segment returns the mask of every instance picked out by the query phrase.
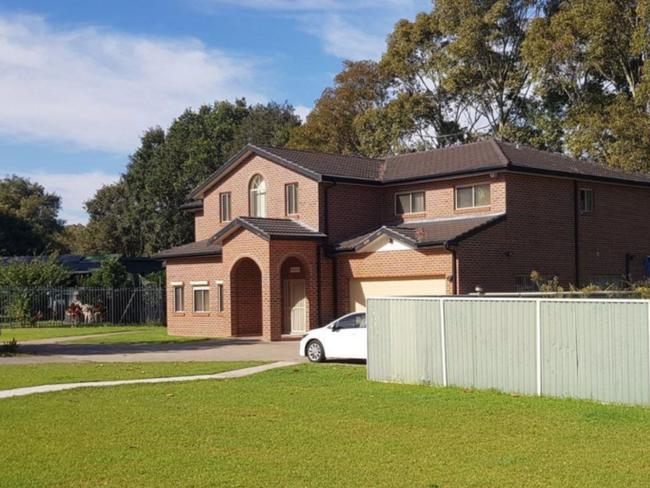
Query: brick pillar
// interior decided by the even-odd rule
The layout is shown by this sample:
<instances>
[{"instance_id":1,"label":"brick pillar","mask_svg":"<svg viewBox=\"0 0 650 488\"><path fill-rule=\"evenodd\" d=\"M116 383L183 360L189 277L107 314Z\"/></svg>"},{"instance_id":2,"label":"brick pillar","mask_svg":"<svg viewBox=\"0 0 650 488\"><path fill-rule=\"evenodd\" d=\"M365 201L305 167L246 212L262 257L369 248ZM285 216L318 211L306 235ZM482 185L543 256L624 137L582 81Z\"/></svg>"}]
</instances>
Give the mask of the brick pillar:
<instances>
[{"instance_id":1,"label":"brick pillar","mask_svg":"<svg viewBox=\"0 0 650 488\"><path fill-rule=\"evenodd\" d=\"M282 283L281 274L277 266L271 266L269 271L263 275L263 314L264 318L263 325L263 334L265 339L273 341L281 340L282 332Z\"/></svg>"}]
</instances>

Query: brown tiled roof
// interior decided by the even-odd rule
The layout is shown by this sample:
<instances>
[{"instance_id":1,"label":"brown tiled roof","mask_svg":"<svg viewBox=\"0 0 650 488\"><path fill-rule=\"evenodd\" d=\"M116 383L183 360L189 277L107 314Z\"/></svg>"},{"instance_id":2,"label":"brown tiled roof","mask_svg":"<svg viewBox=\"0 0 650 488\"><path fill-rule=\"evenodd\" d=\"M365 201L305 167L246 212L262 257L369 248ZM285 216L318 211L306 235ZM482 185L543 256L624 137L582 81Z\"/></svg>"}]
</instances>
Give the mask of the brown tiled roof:
<instances>
[{"instance_id":1,"label":"brown tiled roof","mask_svg":"<svg viewBox=\"0 0 650 488\"><path fill-rule=\"evenodd\" d=\"M323 176L379 181L381 178L381 173L383 164L383 160L350 155L346 155L270 147L264 146L254 146L257 148Z\"/></svg>"},{"instance_id":2,"label":"brown tiled roof","mask_svg":"<svg viewBox=\"0 0 650 488\"><path fill-rule=\"evenodd\" d=\"M221 245L213 241L213 239L207 239L171 248L160 252L153 257L159 259L163 259L185 257L208 256L217 256L221 255L222 251Z\"/></svg>"},{"instance_id":3,"label":"brown tiled roof","mask_svg":"<svg viewBox=\"0 0 650 488\"><path fill-rule=\"evenodd\" d=\"M493 214L480 216L471 216L460 218L451 218L401 224L392 226L383 226L378 229L339 243L334 247L338 252L356 251L364 247L380 236L385 235L406 243L415 247L439 246L453 244L500 221L505 218L505 214Z\"/></svg>"},{"instance_id":4,"label":"brown tiled roof","mask_svg":"<svg viewBox=\"0 0 650 488\"><path fill-rule=\"evenodd\" d=\"M387 158L382 183L394 183L404 180L409 180L440 177L450 175L502 170L525 171L615 181L623 181L650 184L650 176L627 172L595 163L590 161L572 158L556 153L538 150L530 147L493 140L488 140L423 152L398 155Z\"/></svg>"},{"instance_id":5,"label":"brown tiled roof","mask_svg":"<svg viewBox=\"0 0 650 488\"><path fill-rule=\"evenodd\" d=\"M202 199L202 194L231 168L252 154L257 154L317 181L329 179L380 185L442 177L500 170L521 171L562 176L577 176L583 179L634 183L650 185L650 176L626 172L587 161L567 157L563 155L493 140L478 142L416 153L403 154L380 159L250 145L246 146L190 193L190 200Z\"/></svg>"},{"instance_id":6,"label":"brown tiled roof","mask_svg":"<svg viewBox=\"0 0 650 488\"><path fill-rule=\"evenodd\" d=\"M317 239L326 237L325 235L297 221L289 219L261 218L251 217L238 217L231 222L225 227L214 235L211 240L219 242L226 237L239 228L244 228L267 240L272 238L283 239Z\"/></svg>"}]
</instances>

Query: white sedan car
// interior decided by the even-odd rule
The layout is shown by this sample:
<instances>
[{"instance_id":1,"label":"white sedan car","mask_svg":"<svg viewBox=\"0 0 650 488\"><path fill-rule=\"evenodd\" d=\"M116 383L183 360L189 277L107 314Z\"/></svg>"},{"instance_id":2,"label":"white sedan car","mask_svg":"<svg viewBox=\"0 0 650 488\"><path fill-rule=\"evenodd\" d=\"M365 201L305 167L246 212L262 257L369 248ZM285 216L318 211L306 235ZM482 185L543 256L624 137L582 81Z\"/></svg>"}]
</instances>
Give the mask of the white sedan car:
<instances>
[{"instance_id":1,"label":"white sedan car","mask_svg":"<svg viewBox=\"0 0 650 488\"><path fill-rule=\"evenodd\" d=\"M332 322L326 326L313 330L303 337L300 343L300 355L305 356L312 362L321 362L326 359L367 359L367 339L366 312L354 312L346 315Z\"/></svg>"}]
</instances>

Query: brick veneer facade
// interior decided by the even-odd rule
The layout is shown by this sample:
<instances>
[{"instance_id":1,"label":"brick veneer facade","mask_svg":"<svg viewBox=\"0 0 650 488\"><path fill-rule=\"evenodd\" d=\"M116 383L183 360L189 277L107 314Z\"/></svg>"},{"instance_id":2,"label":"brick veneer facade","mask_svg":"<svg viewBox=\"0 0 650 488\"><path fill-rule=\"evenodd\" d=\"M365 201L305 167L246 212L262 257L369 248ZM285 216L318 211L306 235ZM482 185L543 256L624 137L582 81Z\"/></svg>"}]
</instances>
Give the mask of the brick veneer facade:
<instances>
[{"instance_id":1,"label":"brick veneer facade","mask_svg":"<svg viewBox=\"0 0 650 488\"><path fill-rule=\"evenodd\" d=\"M324 239L264 238L243 228L222 240L222 256L167 258L168 302L168 325L171 334L210 336L261 335L273 341L282 337L284 320L284 281L290 268L305 281L307 327L314 328L350 311L350 283L351 279L436 277L446 280L447 293L469 293L479 286L488 292L510 291L534 269L549 277L557 275L564 284L585 283L599 278L622 276L627 272L632 279L644 278L644 257L650 254L650 226L645 209L650 208L650 188L644 187L503 171L406 184L375 185L315 180L258 155L250 156L204 193L202 210L195 211L196 241L208 238L227 225L219 221L219 195L225 191L231 194L232 218L249 215L249 183L254 175L261 175L266 181L266 216L270 218L290 218L326 235ZM374 230L383 225L487 215L505 214L504 218L445 247L369 252L334 253L334 243ZM490 184L491 200L489 206L458 211L454 203L456 186ZM424 212L403 216L395 214L395 194L424 190L426 203ZM192 282L209 282L210 292L210 312L193 312ZM285 210L285 187L286 183L298 183L299 213L287 216ZM594 198L594 211L585 215L577 211L577 195L581 188L592 189ZM174 313L172 283L182 283L185 290L185 311ZM223 287L223 311L219 307L218 285Z\"/></svg>"}]
</instances>

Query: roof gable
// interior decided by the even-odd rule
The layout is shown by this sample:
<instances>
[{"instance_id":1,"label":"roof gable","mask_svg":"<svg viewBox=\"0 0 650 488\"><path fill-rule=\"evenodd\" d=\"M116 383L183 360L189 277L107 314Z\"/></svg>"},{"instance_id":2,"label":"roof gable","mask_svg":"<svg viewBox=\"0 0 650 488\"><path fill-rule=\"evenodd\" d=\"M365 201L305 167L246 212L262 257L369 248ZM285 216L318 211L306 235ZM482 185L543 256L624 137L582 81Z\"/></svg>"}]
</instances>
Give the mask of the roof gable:
<instances>
[{"instance_id":1,"label":"roof gable","mask_svg":"<svg viewBox=\"0 0 650 488\"><path fill-rule=\"evenodd\" d=\"M260 218L254 217L238 217L232 221L212 237L210 241L220 243L229 236L240 229L246 229L264 239L269 241L273 238L284 239L316 239L325 238L325 235L308 227L300 222L289 219Z\"/></svg>"}]
</instances>

